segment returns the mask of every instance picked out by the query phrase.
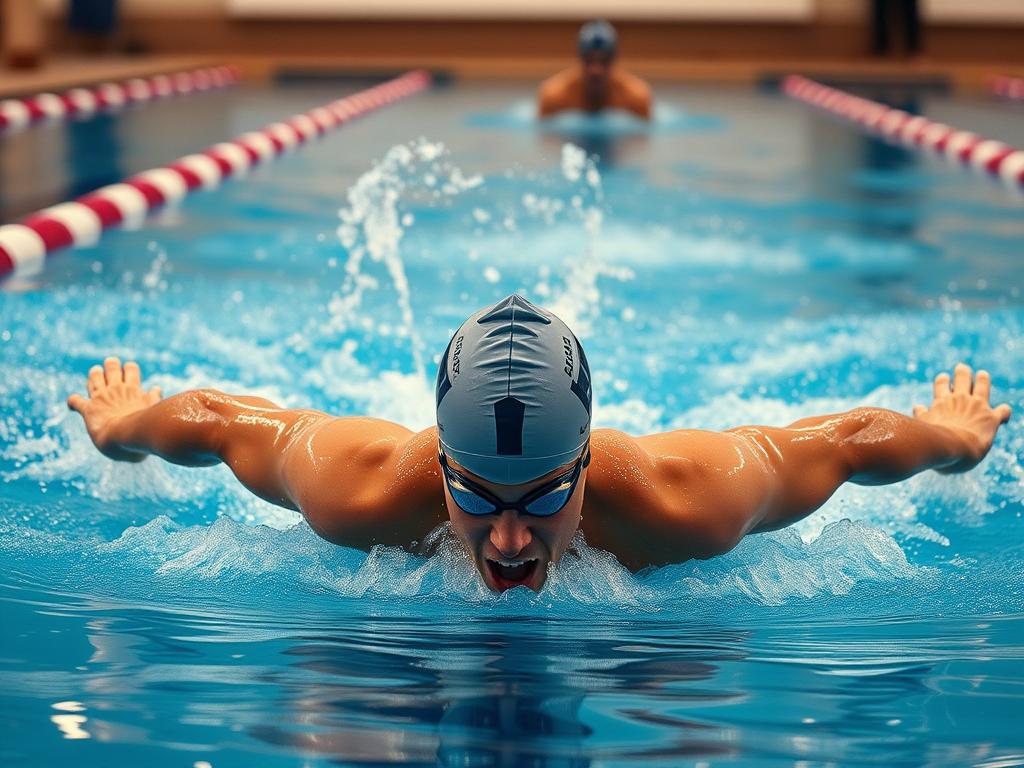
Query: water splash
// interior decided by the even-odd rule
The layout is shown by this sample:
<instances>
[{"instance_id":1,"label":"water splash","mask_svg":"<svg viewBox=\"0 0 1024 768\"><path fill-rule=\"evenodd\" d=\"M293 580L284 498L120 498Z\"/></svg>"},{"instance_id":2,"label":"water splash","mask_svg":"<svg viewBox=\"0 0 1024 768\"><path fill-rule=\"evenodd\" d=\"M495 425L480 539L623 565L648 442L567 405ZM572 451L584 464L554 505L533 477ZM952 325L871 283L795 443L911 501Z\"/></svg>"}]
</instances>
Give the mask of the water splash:
<instances>
[{"instance_id":1,"label":"water splash","mask_svg":"<svg viewBox=\"0 0 1024 768\"><path fill-rule=\"evenodd\" d=\"M882 530L846 520L827 525L818 537L806 543L795 531L787 530L750 537L731 552L708 561L662 568L650 577L650 583L680 599L698 598L717 602L739 598L759 605L778 606L799 597L805 599L828 595L847 595L855 586L876 583L890 583L917 578L927 573L927 569L911 565L897 543Z\"/></svg>"},{"instance_id":2,"label":"water splash","mask_svg":"<svg viewBox=\"0 0 1024 768\"><path fill-rule=\"evenodd\" d=\"M481 185L482 176L465 176L461 170L447 162L445 146L422 139L392 147L381 160L359 178L347 194L347 206L339 210L340 223L337 232L340 241L349 253L344 266L345 281L339 293L332 297L329 307L334 331L343 332L359 317L364 291L379 289L379 281L364 272L364 260L367 255L372 261L383 264L395 292L401 318L400 335L409 338L414 369L418 376L425 377L423 342L419 333L412 308L408 278L399 245L406 230L415 220L411 213L400 214L400 204L406 204L418 197L425 197L437 206L443 198L449 199Z\"/></svg>"},{"instance_id":3,"label":"water splash","mask_svg":"<svg viewBox=\"0 0 1024 768\"><path fill-rule=\"evenodd\" d=\"M277 602L294 600L296 593L328 601L366 601L397 606L439 599L448 603L511 608L531 612L575 612L581 607L675 613L679 608L715 612L734 605L738 599L752 606L776 606L796 600L844 596L856 587L921 580L930 570L910 564L893 538L877 528L847 521L832 524L809 543L790 530L751 537L732 552L714 559L630 573L609 553L590 547L578 532L559 564L550 567L548 579L540 594L521 588L498 594L489 591L447 523L432 532L423 543L429 558L394 547L377 546L368 553L328 544L303 522L283 530L243 524L225 517L209 525L184 526L163 515L139 527L130 527L112 542L74 541L52 536L21 540L16 556L23 560L43 552L50 565L75 562L64 577L51 572L52 587L131 596L133 584L153 601L173 603L185 593L191 601L229 602L271 609Z\"/></svg>"},{"instance_id":4,"label":"water splash","mask_svg":"<svg viewBox=\"0 0 1024 768\"><path fill-rule=\"evenodd\" d=\"M606 249L602 248L604 217L604 196L602 179L595 160L579 147L566 142L562 148L560 168L563 176L574 188L569 194L569 206L565 209L569 227L581 227L585 239L580 253L566 255L556 266L560 271L561 286L553 291L549 286L551 272L543 267L539 273L540 280L535 286L535 290L545 301L546 306L570 326L579 337L584 338L593 332L595 320L608 309L599 286L600 278L609 278L622 282L631 281L635 276L633 270L624 266L615 266L608 262ZM526 210L535 215L540 214L549 226L556 220L554 214L564 209L534 196Z\"/></svg>"}]
</instances>

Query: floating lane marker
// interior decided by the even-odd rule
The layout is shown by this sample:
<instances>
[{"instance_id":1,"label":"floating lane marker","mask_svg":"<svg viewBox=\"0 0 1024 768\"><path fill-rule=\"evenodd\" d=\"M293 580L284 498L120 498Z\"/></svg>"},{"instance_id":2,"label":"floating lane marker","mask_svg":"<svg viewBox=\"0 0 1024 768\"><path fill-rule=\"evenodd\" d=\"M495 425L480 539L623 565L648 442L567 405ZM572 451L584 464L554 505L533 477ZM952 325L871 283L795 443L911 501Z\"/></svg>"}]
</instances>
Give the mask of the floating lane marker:
<instances>
[{"instance_id":1,"label":"floating lane marker","mask_svg":"<svg viewBox=\"0 0 1024 768\"><path fill-rule=\"evenodd\" d=\"M103 110L109 111L128 105L173 95L204 91L236 84L239 80L238 70L230 66L217 66L172 74L132 79L119 83L106 83L90 88L75 88L61 94L43 93L24 99L9 99L0 101L0 135L16 132L36 123L68 119L72 117L87 117Z\"/></svg>"},{"instance_id":2,"label":"floating lane marker","mask_svg":"<svg viewBox=\"0 0 1024 768\"><path fill-rule=\"evenodd\" d=\"M1012 100L1024 100L1024 78L1020 78L1005 76L1000 76L992 79L990 84L992 92L1001 97Z\"/></svg>"},{"instance_id":3,"label":"floating lane marker","mask_svg":"<svg viewBox=\"0 0 1024 768\"><path fill-rule=\"evenodd\" d=\"M216 144L202 152L182 157L165 167L145 171L122 182L104 187L70 202L59 204L30 215L19 223L0 226L0 278L14 271L31 272L39 269L48 255L67 246L95 244L104 229L118 226L138 227L149 212L165 204L175 202L197 188L213 189L230 176L244 176L251 167L289 151L356 118L423 90L430 85L430 75L424 71L413 71L397 78L291 118L242 135L232 141Z\"/></svg>"},{"instance_id":4,"label":"floating lane marker","mask_svg":"<svg viewBox=\"0 0 1024 768\"><path fill-rule=\"evenodd\" d=\"M790 75L783 81L782 90L789 96L821 108L857 123L870 133L879 135L894 143L927 150L962 165L1001 179L1007 186L1018 191L1024 188L1024 152L998 141L988 140L969 131L964 131L826 86L800 76Z\"/></svg>"}]
</instances>

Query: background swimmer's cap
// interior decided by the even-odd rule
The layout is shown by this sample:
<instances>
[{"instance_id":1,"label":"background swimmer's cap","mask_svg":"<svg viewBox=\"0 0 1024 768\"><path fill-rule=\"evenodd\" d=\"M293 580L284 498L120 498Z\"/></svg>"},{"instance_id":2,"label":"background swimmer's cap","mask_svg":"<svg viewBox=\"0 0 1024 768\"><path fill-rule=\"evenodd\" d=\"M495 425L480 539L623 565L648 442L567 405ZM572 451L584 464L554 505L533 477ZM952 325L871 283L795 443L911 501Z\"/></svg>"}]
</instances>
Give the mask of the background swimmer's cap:
<instances>
[{"instance_id":1,"label":"background swimmer's cap","mask_svg":"<svg viewBox=\"0 0 1024 768\"><path fill-rule=\"evenodd\" d=\"M558 317L514 294L472 315L456 332L441 359L436 386L437 421L440 441L447 456L474 474L495 483L512 484L526 483L576 459L589 439L592 391L589 367L582 348L573 333Z\"/></svg>"},{"instance_id":2,"label":"background swimmer's cap","mask_svg":"<svg viewBox=\"0 0 1024 768\"><path fill-rule=\"evenodd\" d=\"M607 52L614 56L617 49L617 34L614 28L609 22L602 20L587 22L581 27L578 37L578 50L580 57L591 51Z\"/></svg>"}]
</instances>

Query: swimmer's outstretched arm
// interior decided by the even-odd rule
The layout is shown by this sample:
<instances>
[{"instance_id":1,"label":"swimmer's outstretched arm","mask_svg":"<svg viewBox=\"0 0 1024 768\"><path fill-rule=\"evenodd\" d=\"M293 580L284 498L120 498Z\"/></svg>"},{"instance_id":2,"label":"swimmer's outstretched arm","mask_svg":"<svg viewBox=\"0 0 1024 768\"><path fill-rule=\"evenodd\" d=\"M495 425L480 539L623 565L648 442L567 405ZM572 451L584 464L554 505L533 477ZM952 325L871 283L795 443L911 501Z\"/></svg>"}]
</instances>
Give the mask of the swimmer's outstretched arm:
<instances>
[{"instance_id":1,"label":"swimmer's outstretched arm","mask_svg":"<svg viewBox=\"0 0 1024 768\"><path fill-rule=\"evenodd\" d=\"M100 451L114 460L137 462L152 454L181 466L209 466L224 462L247 489L271 503L302 512L312 527L325 539L348 546L368 548L378 543L405 545L420 538L444 519L444 502L439 477L428 477L436 462L436 433L433 429L418 433L384 420L356 417L338 418L318 411L283 409L263 398L231 395L209 389L187 391L162 400L159 388L144 390L138 365L108 358L102 367L94 365L88 376L88 397L72 394L67 405L82 415L91 438Z\"/></svg>"},{"instance_id":2,"label":"swimmer's outstretched arm","mask_svg":"<svg viewBox=\"0 0 1024 768\"><path fill-rule=\"evenodd\" d=\"M981 370L975 379L968 365L957 365L951 387L948 373L935 378L932 406L915 406L913 418L882 408L858 408L845 413L802 419L784 428L745 426L719 433L685 430L636 438L593 435L595 458L586 490L595 493L595 537L583 526L590 542L613 550L625 564L637 567L719 554L733 548L745 534L782 528L817 510L845 481L869 486L894 483L931 468L944 473L964 472L976 466L988 452L999 427L1010 418L1010 407L1004 404L994 408L989 404L990 376ZM601 482L600 466L603 452L633 452L628 462L636 468L640 481L629 485L637 515L620 524L601 514L600 496L616 480Z\"/></svg>"}]
</instances>

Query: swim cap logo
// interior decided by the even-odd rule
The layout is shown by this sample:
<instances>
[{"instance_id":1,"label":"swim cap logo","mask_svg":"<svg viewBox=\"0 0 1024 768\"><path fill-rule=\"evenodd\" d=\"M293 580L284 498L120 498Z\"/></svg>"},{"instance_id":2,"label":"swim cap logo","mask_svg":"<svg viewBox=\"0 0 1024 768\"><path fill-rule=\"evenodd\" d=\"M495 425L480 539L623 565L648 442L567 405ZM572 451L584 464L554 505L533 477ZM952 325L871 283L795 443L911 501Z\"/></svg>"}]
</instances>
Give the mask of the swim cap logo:
<instances>
[{"instance_id":1,"label":"swim cap logo","mask_svg":"<svg viewBox=\"0 0 1024 768\"><path fill-rule=\"evenodd\" d=\"M577 340L576 345L579 354L580 366L579 376L577 380L572 382L570 389L578 398L586 410L588 417L588 423L592 407L592 392L589 365L585 354L582 347ZM581 428L581 434L584 432Z\"/></svg>"},{"instance_id":2,"label":"swim cap logo","mask_svg":"<svg viewBox=\"0 0 1024 768\"><path fill-rule=\"evenodd\" d=\"M573 375L573 371L574 361L571 342L567 337L563 336L562 338L563 344L563 349L565 357L565 362L564 371L571 378Z\"/></svg>"},{"instance_id":3,"label":"swim cap logo","mask_svg":"<svg viewBox=\"0 0 1024 768\"><path fill-rule=\"evenodd\" d=\"M453 352L452 373L453 377L457 377L460 373L460 356L462 351L464 335L461 335L456 338Z\"/></svg>"},{"instance_id":4,"label":"swim cap logo","mask_svg":"<svg viewBox=\"0 0 1024 768\"><path fill-rule=\"evenodd\" d=\"M436 407L440 407L441 403L444 398L452 388L452 383L448 373L448 362L454 339L451 339L446 347L439 365L435 387ZM439 428L443 430L443 427L439 424Z\"/></svg>"}]
</instances>

